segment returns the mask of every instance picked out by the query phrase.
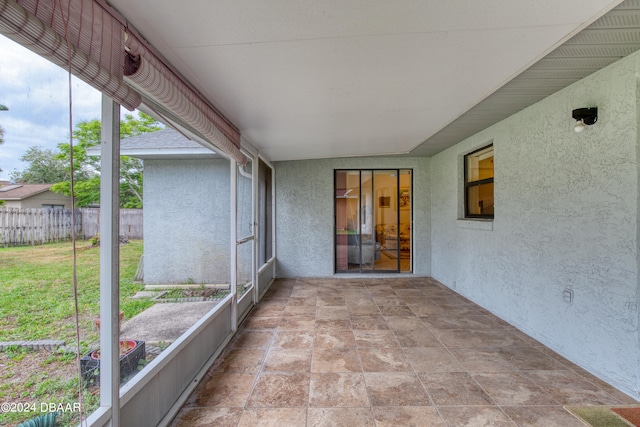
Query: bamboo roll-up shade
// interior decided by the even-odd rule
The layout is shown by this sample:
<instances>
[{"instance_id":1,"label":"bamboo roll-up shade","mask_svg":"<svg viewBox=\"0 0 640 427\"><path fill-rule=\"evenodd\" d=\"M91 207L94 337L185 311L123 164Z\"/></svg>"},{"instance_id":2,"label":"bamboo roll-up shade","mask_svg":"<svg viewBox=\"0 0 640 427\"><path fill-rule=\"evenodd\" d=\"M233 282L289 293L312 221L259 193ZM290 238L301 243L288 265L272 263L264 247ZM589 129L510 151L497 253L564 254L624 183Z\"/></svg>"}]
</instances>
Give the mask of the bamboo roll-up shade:
<instances>
[{"instance_id":1,"label":"bamboo roll-up shade","mask_svg":"<svg viewBox=\"0 0 640 427\"><path fill-rule=\"evenodd\" d=\"M67 70L70 59L72 73L90 85L106 94L131 111L140 105L141 99L138 93L124 83L122 67L124 57L122 43L124 28L122 24L92 0L0 0L0 32L20 44Z\"/></svg>"},{"instance_id":2,"label":"bamboo roll-up shade","mask_svg":"<svg viewBox=\"0 0 640 427\"><path fill-rule=\"evenodd\" d=\"M240 133L233 125L175 72L144 42L140 40L131 25L125 32L126 21L102 0L0 0L0 32L17 42L66 69L70 60L72 73L131 111L140 105L141 97L138 90L170 111L182 121L195 129L214 145L241 164L246 163L246 158L240 151Z\"/></svg>"},{"instance_id":3,"label":"bamboo roll-up shade","mask_svg":"<svg viewBox=\"0 0 640 427\"><path fill-rule=\"evenodd\" d=\"M144 92L157 102L174 113L182 120L200 133L213 144L239 163L243 165L248 161L240 151L240 132L215 110L160 61L133 36L126 34L125 39L129 54L125 62L125 78L137 89Z\"/></svg>"}]
</instances>

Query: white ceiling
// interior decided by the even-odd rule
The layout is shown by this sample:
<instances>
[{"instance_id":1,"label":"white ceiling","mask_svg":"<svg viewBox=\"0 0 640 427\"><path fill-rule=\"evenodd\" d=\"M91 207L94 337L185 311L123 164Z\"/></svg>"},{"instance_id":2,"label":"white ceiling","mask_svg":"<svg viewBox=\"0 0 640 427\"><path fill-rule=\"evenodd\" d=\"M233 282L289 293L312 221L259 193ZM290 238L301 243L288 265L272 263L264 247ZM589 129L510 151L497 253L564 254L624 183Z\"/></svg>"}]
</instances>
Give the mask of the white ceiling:
<instances>
[{"instance_id":1,"label":"white ceiling","mask_svg":"<svg viewBox=\"0 0 640 427\"><path fill-rule=\"evenodd\" d=\"M315 158L428 152L428 139L557 47L618 4L622 0L402 0L230 0L226 1L194 0L184 2L148 0L109 0L111 4L188 80L239 128L243 136L272 161Z\"/></svg>"}]
</instances>

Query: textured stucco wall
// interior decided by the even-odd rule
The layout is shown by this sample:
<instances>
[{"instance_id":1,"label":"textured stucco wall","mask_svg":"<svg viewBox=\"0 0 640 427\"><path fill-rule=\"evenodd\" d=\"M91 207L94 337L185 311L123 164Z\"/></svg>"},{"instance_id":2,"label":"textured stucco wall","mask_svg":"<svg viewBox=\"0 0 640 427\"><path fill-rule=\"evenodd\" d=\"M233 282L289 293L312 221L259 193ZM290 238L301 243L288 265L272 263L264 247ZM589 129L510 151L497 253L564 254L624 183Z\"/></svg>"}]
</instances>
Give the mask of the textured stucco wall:
<instances>
[{"instance_id":1,"label":"textured stucco wall","mask_svg":"<svg viewBox=\"0 0 640 427\"><path fill-rule=\"evenodd\" d=\"M585 79L431 158L432 202L432 276L464 295L626 392L638 398L638 365L640 349L638 339L638 150L637 79L640 56L635 54ZM462 172L461 155L493 141L495 149L495 217L492 230L482 229L477 222L459 221ZM589 106L599 107L599 121L579 135L573 131L572 109ZM562 299L565 287L574 290L574 302L570 305Z\"/></svg>"},{"instance_id":2,"label":"textured stucco wall","mask_svg":"<svg viewBox=\"0 0 640 427\"><path fill-rule=\"evenodd\" d=\"M276 236L278 267L277 271L278 277L328 277L334 275L334 169L372 169L399 168L413 169L413 237L414 275L430 276L431 255L430 250L430 209L429 158L385 158L373 157L371 158L348 158L279 162L275 163L276 187Z\"/></svg>"},{"instance_id":3,"label":"textured stucco wall","mask_svg":"<svg viewBox=\"0 0 640 427\"><path fill-rule=\"evenodd\" d=\"M208 159L204 160L145 160L144 199L144 223L145 227L144 254L144 281L149 284L168 283L183 283L189 279L197 283L229 283L230 273L229 245L230 239L229 223L230 175L229 164L227 160Z\"/></svg>"}]
</instances>

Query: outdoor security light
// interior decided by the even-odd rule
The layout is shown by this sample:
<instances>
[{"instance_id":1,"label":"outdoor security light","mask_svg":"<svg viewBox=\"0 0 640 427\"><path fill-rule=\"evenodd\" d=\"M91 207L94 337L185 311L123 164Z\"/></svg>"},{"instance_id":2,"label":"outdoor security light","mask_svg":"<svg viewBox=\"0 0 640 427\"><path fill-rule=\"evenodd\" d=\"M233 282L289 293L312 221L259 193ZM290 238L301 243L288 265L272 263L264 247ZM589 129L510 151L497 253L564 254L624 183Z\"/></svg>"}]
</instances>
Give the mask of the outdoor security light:
<instances>
[{"instance_id":1,"label":"outdoor security light","mask_svg":"<svg viewBox=\"0 0 640 427\"><path fill-rule=\"evenodd\" d=\"M577 120L576 125L575 123L574 131L579 133L583 131L587 125L593 125L597 120L597 107L582 108L576 109L572 111L572 115L573 119Z\"/></svg>"}]
</instances>

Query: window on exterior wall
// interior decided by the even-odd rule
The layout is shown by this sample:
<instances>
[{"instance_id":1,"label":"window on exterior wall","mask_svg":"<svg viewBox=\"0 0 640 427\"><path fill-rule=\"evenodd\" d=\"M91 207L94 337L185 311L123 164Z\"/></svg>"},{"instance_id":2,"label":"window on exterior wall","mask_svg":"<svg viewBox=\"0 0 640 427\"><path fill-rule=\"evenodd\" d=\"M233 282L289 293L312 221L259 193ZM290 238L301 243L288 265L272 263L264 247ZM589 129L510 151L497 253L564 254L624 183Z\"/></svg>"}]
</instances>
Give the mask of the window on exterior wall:
<instances>
[{"instance_id":1,"label":"window on exterior wall","mask_svg":"<svg viewBox=\"0 0 640 427\"><path fill-rule=\"evenodd\" d=\"M464 169L465 213L465 218L479 218L494 219L494 151L493 144L475 151L466 155L464 159L465 171Z\"/></svg>"}]
</instances>

